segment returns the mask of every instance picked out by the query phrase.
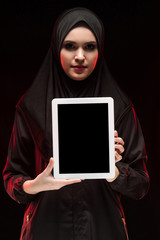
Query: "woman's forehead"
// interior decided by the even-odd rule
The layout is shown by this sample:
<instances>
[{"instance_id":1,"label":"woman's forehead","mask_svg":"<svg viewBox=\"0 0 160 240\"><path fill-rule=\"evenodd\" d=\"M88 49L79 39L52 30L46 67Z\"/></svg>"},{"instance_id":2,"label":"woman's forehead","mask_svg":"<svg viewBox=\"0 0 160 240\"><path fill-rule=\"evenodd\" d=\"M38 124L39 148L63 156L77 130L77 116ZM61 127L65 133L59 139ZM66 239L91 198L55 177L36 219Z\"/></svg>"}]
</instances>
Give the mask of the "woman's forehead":
<instances>
[{"instance_id":1,"label":"woman's forehead","mask_svg":"<svg viewBox=\"0 0 160 240\"><path fill-rule=\"evenodd\" d=\"M78 26L74 28L69 31L69 32L64 39L64 41L68 41L83 42L88 42L92 41L96 42L96 38L92 31L88 28L84 26Z\"/></svg>"}]
</instances>

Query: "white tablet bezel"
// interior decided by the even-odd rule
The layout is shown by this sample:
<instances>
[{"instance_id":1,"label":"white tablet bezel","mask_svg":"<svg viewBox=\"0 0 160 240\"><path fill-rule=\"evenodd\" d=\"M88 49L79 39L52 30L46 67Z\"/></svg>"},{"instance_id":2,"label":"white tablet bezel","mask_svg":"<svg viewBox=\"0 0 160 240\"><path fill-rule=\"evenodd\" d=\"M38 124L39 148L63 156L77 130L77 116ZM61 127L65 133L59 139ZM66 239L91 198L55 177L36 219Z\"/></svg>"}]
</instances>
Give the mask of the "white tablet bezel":
<instances>
[{"instance_id":1,"label":"white tablet bezel","mask_svg":"<svg viewBox=\"0 0 160 240\"><path fill-rule=\"evenodd\" d=\"M53 174L56 179L104 179L108 178L109 179L114 177L115 175L115 156L114 135L114 103L113 98L109 97L92 97L90 98L56 98L52 100L52 131L53 145L53 149L54 167ZM58 107L56 107L60 104L84 104L87 103L107 103L108 105L108 114L109 134L109 163L110 169L108 173L104 172L105 173L76 173L72 174L68 173L63 174L59 172L59 146L58 125L58 110L57 112ZM66 156L66 158L68 157L70 156Z\"/></svg>"}]
</instances>

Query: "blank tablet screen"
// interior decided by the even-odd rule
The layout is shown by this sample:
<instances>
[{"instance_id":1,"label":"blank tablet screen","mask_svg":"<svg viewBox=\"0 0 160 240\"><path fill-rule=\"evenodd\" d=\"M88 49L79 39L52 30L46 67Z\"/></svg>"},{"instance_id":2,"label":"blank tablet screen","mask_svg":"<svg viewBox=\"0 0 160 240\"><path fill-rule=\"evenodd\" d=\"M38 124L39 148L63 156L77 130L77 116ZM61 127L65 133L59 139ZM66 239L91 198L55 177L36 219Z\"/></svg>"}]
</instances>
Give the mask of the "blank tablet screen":
<instances>
[{"instance_id":1,"label":"blank tablet screen","mask_svg":"<svg viewBox=\"0 0 160 240\"><path fill-rule=\"evenodd\" d=\"M110 168L109 163L109 144L108 121L108 103L87 103L83 104L57 104L58 124L58 130L59 152L59 170L60 174L88 173L100 173L109 172Z\"/></svg>"}]
</instances>

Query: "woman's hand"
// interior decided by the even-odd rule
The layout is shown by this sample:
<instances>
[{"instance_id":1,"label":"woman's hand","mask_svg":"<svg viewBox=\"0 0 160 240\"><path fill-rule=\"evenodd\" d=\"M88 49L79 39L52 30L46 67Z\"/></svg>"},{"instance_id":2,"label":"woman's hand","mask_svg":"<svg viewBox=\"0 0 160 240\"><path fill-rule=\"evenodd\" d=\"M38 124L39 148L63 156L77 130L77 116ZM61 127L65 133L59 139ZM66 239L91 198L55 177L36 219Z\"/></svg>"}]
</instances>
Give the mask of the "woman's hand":
<instances>
[{"instance_id":1,"label":"woman's hand","mask_svg":"<svg viewBox=\"0 0 160 240\"><path fill-rule=\"evenodd\" d=\"M124 147L124 142L122 138L118 137L118 132L116 131L114 131L114 135L115 149L115 162L117 162L121 160L122 160L122 155L120 155L124 152L124 148L123 145ZM119 170L115 165L115 177L110 179L107 179L108 182L113 182L119 175Z\"/></svg>"},{"instance_id":2,"label":"woman's hand","mask_svg":"<svg viewBox=\"0 0 160 240\"><path fill-rule=\"evenodd\" d=\"M117 162L121 160L122 160L122 155L120 155L124 152L124 148L123 145L124 147L124 142L122 138L118 137L118 132L116 131L114 131L114 135L115 149L115 162Z\"/></svg>"},{"instance_id":3,"label":"woman's hand","mask_svg":"<svg viewBox=\"0 0 160 240\"><path fill-rule=\"evenodd\" d=\"M34 179L32 180L28 180L24 182L23 187L24 191L29 194L36 194L43 191L54 190L56 190L61 188L64 186L75 183L81 182L81 180L79 179L72 179L68 180L60 179L55 179L52 174L52 172L54 165L54 159L52 158L50 158L50 160L45 170Z\"/></svg>"}]
</instances>

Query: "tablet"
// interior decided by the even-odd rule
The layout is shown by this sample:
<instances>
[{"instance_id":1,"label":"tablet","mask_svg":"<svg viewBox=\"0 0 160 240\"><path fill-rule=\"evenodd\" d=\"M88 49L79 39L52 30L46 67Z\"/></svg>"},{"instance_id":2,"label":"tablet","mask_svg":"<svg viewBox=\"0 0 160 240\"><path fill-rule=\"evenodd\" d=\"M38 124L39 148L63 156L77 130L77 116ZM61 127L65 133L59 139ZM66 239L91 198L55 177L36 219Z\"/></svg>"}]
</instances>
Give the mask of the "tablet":
<instances>
[{"instance_id":1,"label":"tablet","mask_svg":"<svg viewBox=\"0 0 160 240\"><path fill-rule=\"evenodd\" d=\"M96 97L92 98L56 98L52 100L52 132L53 146L54 168L53 173L55 178L68 179L76 178L81 179L93 179L112 178L115 176L114 133L114 103L112 98L108 97Z\"/></svg>"}]
</instances>

